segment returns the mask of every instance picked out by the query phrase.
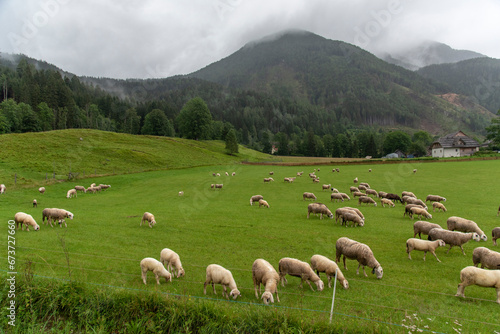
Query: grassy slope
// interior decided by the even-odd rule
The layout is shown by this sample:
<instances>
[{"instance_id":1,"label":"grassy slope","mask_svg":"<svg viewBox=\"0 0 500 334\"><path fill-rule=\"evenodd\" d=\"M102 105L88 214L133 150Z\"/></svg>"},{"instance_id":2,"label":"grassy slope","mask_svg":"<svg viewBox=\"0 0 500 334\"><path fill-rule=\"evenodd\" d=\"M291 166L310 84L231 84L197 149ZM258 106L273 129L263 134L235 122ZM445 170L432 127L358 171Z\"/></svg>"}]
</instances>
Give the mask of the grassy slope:
<instances>
[{"instance_id":1,"label":"grassy slope","mask_svg":"<svg viewBox=\"0 0 500 334\"><path fill-rule=\"evenodd\" d=\"M420 252L413 252L411 262L405 252L405 240L412 236L412 219L402 217L402 208L362 207L367 222L364 228L346 228L316 217L306 220L307 204L300 198L303 191L312 191L333 210L341 205L329 202L329 194L305 176L290 185L279 181L301 170L309 172L312 167L250 166L235 165L231 162L226 165L95 178L86 182L109 183L113 187L106 192L94 195L84 194L69 200L64 197L65 191L76 183L60 183L49 186L45 195L41 196L33 189L18 189L1 196L0 217L8 218L18 211L29 212L40 222L43 207L62 207L73 212L76 218L68 223L69 228L43 226L39 232L16 232L20 272L28 259L32 261L35 274L50 277L69 278L68 269L61 243L62 239L68 252L72 278L92 283L179 294L203 303L204 268L211 263L218 263L231 270L243 295L239 301L246 303L257 302L253 294L250 267L255 258L264 257L276 267L280 258L288 256L308 261L315 252L334 258L336 240L343 235L370 245L375 255L384 268L384 278L378 281L368 272L367 278L355 274L356 262L347 260L348 271L343 271L350 283L350 290L337 290L335 321L344 329L352 331L402 331L402 327L385 324L413 323L419 328L451 333L456 328L468 332L490 332L498 329L498 305L494 303L495 293L493 289L468 287L465 295L485 300L454 298L460 269L472 264L471 255L474 247L483 246L499 251L490 242L468 243L464 246L466 257L455 247L446 255L444 247L437 250L440 264L429 253L424 263ZM389 192L412 191L421 198L431 193L447 196L448 213L435 213L432 222L445 226L447 217L457 215L475 220L489 236L492 227L500 225L496 212L499 202L487 189L497 189L500 172L499 161L473 161L424 164L366 165L341 166L341 173L333 173L325 166L319 174L323 183L330 183L342 191L347 191L354 177L371 184L372 188ZM307 286L302 290L297 289L299 279L290 277L288 287L280 288L279 311L297 314L310 322L327 321L332 291L312 292ZM186 271L186 277L157 287L150 273L147 286L142 285L138 263L144 256L159 257L160 250L166 246L179 252ZM154 212L158 223L153 229L138 225L143 211ZM272 207L268 209L249 206L248 199L255 194L262 194ZM236 177L212 178L212 172L236 171ZM243 304L230 304L232 310L245 314L251 306ZM262 180L272 168L275 173L275 183L263 184ZM224 183L224 190L215 192L209 189L209 184ZM40 201L39 209L29 205L34 196ZM186 192L184 198L177 195L179 190ZM290 308L321 311L295 311ZM345 204L357 207L357 203L352 201Z\"/></svg>"}]
</instances>

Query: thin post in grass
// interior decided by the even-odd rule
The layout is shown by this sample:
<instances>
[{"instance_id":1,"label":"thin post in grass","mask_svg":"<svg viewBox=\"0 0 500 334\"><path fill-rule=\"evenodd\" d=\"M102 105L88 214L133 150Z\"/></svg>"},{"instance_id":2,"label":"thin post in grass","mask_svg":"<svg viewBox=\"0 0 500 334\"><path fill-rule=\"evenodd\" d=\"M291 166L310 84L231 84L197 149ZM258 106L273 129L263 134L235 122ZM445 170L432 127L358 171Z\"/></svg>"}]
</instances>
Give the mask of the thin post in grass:
<instances>
[{"instance_id":1,"label":"thin post in grass","mask_svg":"<svg viewBox=\"0 0 500 334\"><path fill-rule=\"evenodd\" d=\"M332 320L334 304L336 288L337 279L337 275L338 267L335 271L334 282L334 287L333 291L332 302L330 314L329 322L331 325Z\"/></svg>"}]
</instances>

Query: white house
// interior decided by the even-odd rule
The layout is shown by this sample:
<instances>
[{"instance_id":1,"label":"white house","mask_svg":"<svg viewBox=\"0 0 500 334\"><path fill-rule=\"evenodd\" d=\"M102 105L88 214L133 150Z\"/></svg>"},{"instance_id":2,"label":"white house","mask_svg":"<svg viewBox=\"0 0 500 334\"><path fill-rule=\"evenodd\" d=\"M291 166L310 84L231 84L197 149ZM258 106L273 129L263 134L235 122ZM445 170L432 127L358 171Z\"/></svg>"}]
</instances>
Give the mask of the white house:
<instances>
[{"instance_id":1,"label":"white house","mask_svg":"<svg viewBox=\"0 0 500 334\"><path fill-rule=\"evenodd\" d=\"M458 157L469 156L473 154L479 150L480 145L478 142L464 134L462 131L458 131L458 132L450 134L440 138L436 141L431 144L430 148L432 152L432 157Z\"/></svg>"}]
</instances>

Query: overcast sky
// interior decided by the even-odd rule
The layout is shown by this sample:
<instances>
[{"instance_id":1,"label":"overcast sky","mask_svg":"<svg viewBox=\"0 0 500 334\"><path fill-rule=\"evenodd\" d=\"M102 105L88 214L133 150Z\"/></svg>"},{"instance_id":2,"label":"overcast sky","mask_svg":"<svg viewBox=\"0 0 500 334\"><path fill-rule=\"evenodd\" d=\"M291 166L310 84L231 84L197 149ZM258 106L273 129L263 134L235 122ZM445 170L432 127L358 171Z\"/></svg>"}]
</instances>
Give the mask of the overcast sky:
<instances>
[{"instance_id":1,"label":"overcast sky","mask_svg":"<svg viewBox=\"0 0 500 334\"><path fill-rule=\"evenodd\" d=\"M389 52L427 39L445 43L456 49L472 50L495 58L500 58L500 0L265 0L141 0L0 0L0 52L20 53L52 63L64 70L80 75L119 78L141 78L164 77L193 72L233 53L248 42L288 29L308 30L329 39L340 40L360 46L372 52Z\"/></svg>"}]
</instances>

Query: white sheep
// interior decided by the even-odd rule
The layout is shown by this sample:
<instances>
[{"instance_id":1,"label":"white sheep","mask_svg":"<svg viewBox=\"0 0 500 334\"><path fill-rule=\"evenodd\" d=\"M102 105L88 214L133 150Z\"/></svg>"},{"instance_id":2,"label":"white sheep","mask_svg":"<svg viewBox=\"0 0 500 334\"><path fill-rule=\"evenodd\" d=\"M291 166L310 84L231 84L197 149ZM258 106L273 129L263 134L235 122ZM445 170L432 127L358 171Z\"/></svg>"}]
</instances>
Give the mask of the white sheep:
<instances>
[{"instance_id":1,"label":"white sheep","mask_svg":"<svg viewBox=\"0 0 500 334\"><path fill-rule=\"evenodd\" d=\"M370 185L369 184L365 182L361 182L359 185L364 187L368 189L370 189Z\"/></svg>"},{"instance_id":2,"label":"white sheep","mask_svg":"<svg viewBox=\"0 0 500 334\"><path fill-rule=\"evenodd\" d=\"M223 184L215 184L215 189L222 189L223 188Z\"/></svg>"},{"instance_id":3,"label":"white sheep","mask_svg":"<svg viewBox=\"0 0 500 334\"><path fill-rule=\"evenodd\" d=\"M318 199L316 197L313 193L308 192L304 192L303 195L303 200L310 199L314 200Z\"/></svg>"},{"instance_id":4,"label":"white sheep","mask_svg":"<svg viewBox=\"0 0 500 334\"><path fill-rule=\"evenodd\" d=\"M480 237L477 233L473 232L469 233L458 232L446 230L439 228L434 228L429 231L428 240L433 240L442 239L446 244L451 245L446 254L450 251L453 246L458 246L462 250L463 256L465 253L462 246L470 240L472 239L478 242L480 241Z\"/></svg>"},{"instance_id":5,"label":"white sheep","mask_svg":"<svg viewBox=\"0 0 500 334\"><path fill-rule=\"evenodd\" d=\"M215 284L221 284L223 288L223 297L229 299L230 295L234 300L241 295L240 291L238 289L232 274L230 271L219 265L215 264L210 264L206 269L206 279L204 283L204 293L206 296L206 286L212 283L213 293L216 294L215 288ZM227 293L227 286L230 290L229 296Z\"/></svg>"},{"instance_id":6,"label":"white sheep","mask_svg":"<svg viewBox=\"0 0 500 334\"><path fill-rule=\"evenodd\" d=\"M5 184L0 184L0 194L4 194L6 192L6 188Z\"/></svg>"},{"instance_id":7,"label":"white sheep","mask_svg":"<svg viewBox=\"0 0 500 334\"><path fill-rule=\"evenodd\" d=\"M366 203L367 205L372 204L373 204L376 208L377 204L374 199L370 198L372 197L364 196L360 196L358 200L358 204Z\"/></svg>"},{"instance_id":8,"label":"white sheep","mask_svg":"<svg viewBox=\"0 0 500 334\"><path fill-rule=\"evenodd\" d=\"M395 207L395 205L391 200L384 198L380 198L380 200L382 207L386 207L384 206L387 205L390 207Z\"/></svg>"},{"instance_id":9,"label":"white sheep","mask_svg":"<svg viewBox=\"0 0 500 334\"><path fill-rule=\"evenodd\" d=\"M417 198L417 196L412 192L407 191L403 191L401 197L407 196Z\"/></svg>"},{"instance_id":10,"label":"white sheep","mask_svg":"<svg viewBox=\"0 0 500 334\"><path fill-rule=\"evenodd\" d=\"M414 169L413 171L414 175L417 171L417 169Z\"/></svg>"},{"instance_id":11,"label":"white sheep","mask_svg":"<svg viewBox=\"0 0 500 334\"><path fill-rule=\"evenodd\" d=\"M346 193L339 193L343 198L344 200L348 200L349 202L350 198Z\"/></svg>"},{"instance_id":12,"label":"white sheep","mask_svg":"<svg viewBox=\"0 0 500 334\"><path fill-rule=\"evenodd\" d=\"M229 176L229 173L227 172L224 173L226 174L224 175Z\"/></svg>"},{"instance_id":13,"label":"white sheep","mask_svg":"<svg viewBox=\"0 0 500 334\"><path fill-rule=\"evenodd\" d=\"M297 174L296 175L300 177L302 176L303 172L302 170L301 172L297 172Z\"/></svg>"},{"instance_id":14,"label":"white sheep","mask_svg":"<svg viewBox=\"0 0 500 334\"><path fill-rule=\"evenodd\" d=\"M378 198L379 197L378 193L375 189L371 189L367 188L365 192L366 192L366 195L372 195Z\"/></svg>"},{"instance_id":15,"label":"white sheep","mask_svg":"<svg viewBox=\"0 0 500 334\"><path fill-rule=\"evenodd\" d=\"M358 183L358 179L356 176L353 181L353 183Z\"/></svg>"},{"instance_id":16,"label":"white sheep","mask_svg":"<svg viewBox=\"0 0 500 334\"><path fill-rule=\"evenodd\" d=\"M425 210L428 210L428 208L426 204L421 200L420 199L408 196L405 196L405 199L402 199L402 201L407 203L410 204L414 204L422 206Z\"/></svg>"},{"instance_id":17,"label":"white sheep","mask_svg":"<svg viewBox=\"0 0 500 334\"><path fill-rule=\"evenodd\" d=\"M160 278L163 277L167 282L172 281L172 276L165 268L161 262L153 258L147 257L140 261L141 273L142 279L145 285L147 284L146 279L147 281L147 272L152 271L159 286L160 282Z\"/></svg>"},{"instance_id":18,"label":"white sheep","mask_svg":"<svg viewBox=\"0 0 500 334\"><path fill-rule=\"evenodd\" d=\"M318 277L320 272L324 272L328 279L328 287L331 288L331 281L335 276L335 272L337 275L337 279L344 289L348 289L349 285L347 280L336 263L328 258L324 256L315 254L311 258L311 268L316 271Z\"/></svg>"},{"instance_id":19,"label":"white sheep","mask_svg":"<svg viewBox=\"0 0 500 334\"><path fill-rule=\"evenodd\" d=\"M360 184L358 187L359 190L361 191L365 191L365 193L367 189L368 191L368 188Z\"/></svg>"},{"instance_id":20,"label":"white sheep","mask_svg":"<svg viewBox=\"0 0 500 334\"><path fill-rule=\"evenodd\" d=\"M499 237L500 239L500 227L496 227L492 229L492 235L493 245L495 245L496 247L497 243L496 241Z\"/></svg>"},{"instance_id":21,"label":"white sheep","mask_svg":"<svg viewBox=\"0 0 500 334\"><path fill-rule=\"evenodd\" d=\"M353 223L353 226L357 225L362 226L364 226L364 219L359 216L355 211L348 209L344 208L341 212L340 218L341 220L341 225L345 224L347 228L347 222L349 222L349 221Z\"/></svg>"},{"instance_id":22,"label":"white sheep","mask_svg":"<svg viewBox=\"0 0 500 334\"><path fill-rule=\"evenodd\" d=\"M343 202L344 200L343 196L339 193L331 193L331 201L336 201Z\"/></svg>"},{"instance_id":23,"label":"white sheep","mask_svg":"<svg viewBox=\"0 0 500 334\"><path fill-rule=\"evenodd\" d=\"M429 201L433 202L437 202L446 201L446 198L443 197L438 195L428 195L426 198L425 202Z\"/></svg>"},{"instance_id":24,"label":"white sheep","mask_svg":"<svg viewBox=\"0 0 500 334\"><path fill-rule=\"evenodd\" d=\"M417 207L411 207L410 210L410 216L413 220L415 218L412 216L416 215L421 218L423 218L432 219L432 215L425 209Z\"/></svg>"},{"instance_id":25,"label":"white sheep","mask_svg":"<svg viewBox=\"0 0 500 334\"><path fill-rule=\"evenodd\" d=\"M259 209L262 206L269 208L270 207L267 201L263 199L260 199L259 202Z\"/></svg>"},{"instance_id":26,"label":"white sheep","mask_svg":"<svg viewBox=\"0 0 500 334\"><path fill-rule=\"evenodd\" d=\"M411 217L412 215L411 210L409 210L413 207L416 207L424 209L421 205L411 204L407 204L405 207L405 211L403 216L409 215L407 216Z\"/></svg>"},{"instance_id":27,"label":"white sheep","mask_svg":"<svg viewBox=\"0 0 500 334\"><path fill-rule=\"evenodd\" d=\"M331 190L332 193L339 193L338 189L332 187Z\"/></svg>"},{"instance_id":28,"label":"white sheep","mask_svg":"<svg viewBox=\"0 0 500 334\"><path fill-rule=\"evenodd\" d=\"M429 231L434 228L441 228L441 226L437 224L432 223L425 221L418 221L414 223L413 227L414 231L414 235L413 237L414 239L418 233L419 237L420 239L422 234L428 235Z\"/></svg>"},{"instance_id":29,"label":"white sheep","mask_svg":"<svg viewBox=\"0 0 500 334\"><path fill-rule=\"evenodd\" d=\"M274 171L271 171L270 173L269 171L269 175L274 175Z\"/></svg>"},{"instance_id":30,"label":"white sheep","mask_svg":"<svg viewBox=\"0 0 500 334\"><path fill-rule=\"evenodd\" d=\"M343 207L343 209L346 209L354 211L355 213L359 215L361 219L365 220L365 218L361 211L357 208L351 207Z\"/></svg>"},{"instance_id":31,"label":"white sheep","mask_svg":"<svg viewBox=\"0 0 500 334\"><path fill-rule=\"evenodd\" d=\"M45 187L41 187L37 190L42 194L44 194L45 190L46 190Z\"/></svg>"},{"instance_id":32,"label":"white sheep","mask_svg":"<svg viewBox=\"0 0 500 334\"><path fill-rule=\"evenodd\" d=\"M265 285L265 290L261 297L261 298L267 306L269 302L274 303L273 293L276 293L276 298L277 302L280 302L277 289L278 283L280 279L279 275L271 264L267 261L263 259L256 259L252 266L252 278L254 286L255 294L256 298L258 299L261 292L261 284Z\"/></svg>"},{"instance_id":33,"label":"white sheep","mask_svg":"<svg viewBox=\"0 0 500 334\"><path fill-rule=\"evenodd\" d=\"M35 207L37 207L37 201L35 198L32 203L33 207L37 208Z\"/></svg>"},{"instance_id":34,"label":"white sheep","mask_svg":"<svg viewBox=\"0 0 500 334\"><path fill-rule=\"evenodd\" d=\"M68 190L67 193L66 198L68 198L77 197L77 193L76 189L73 188L73 189Z\"/></svg>"},{"instance_id":35,"label":"white sheep","mask_svg":"<svg viewBox=\"0 0 500 334\"><path fill-rule=\"evenodd\" d=\"M438 202L433 202L432 205L433 207L433 211L435 211L435 209L439 209L437 210L440 211L446 212L447 210L446 208L442 203Z\"/></svg>"},{"instance_id":36,"label":"white sheep","mask_svg":"<svg viewBox=\"0 0 500 334\"><path fill-rule=\"evenodd\" d=\"M333 218L333 214L332 213L325 204L321 203L312 203L308 205L308 211L307 218L311 217L310 216L310 213L316 214L320 214L320 219L323 219L323 215L325 215L331 218Z\"/></svg>"},{"instance_id":37,"label":"white sheep","mask_svg":"<svg viewBox=\"0 0 500 334\"><path fill-rule=\"evenodd\" d=\"M31 215L21 212L17 212L14 217L14 219L17 230L20 226L22 231L24 226L26 226L26 231L30 231L29 230L30 225L36 231L40 230L40 226L39 226Z\"/></svg>"},{"instance_id":38,"label":"white sheep","mask_svg":"<svg viewBox=\"0 0 500 334\"><path fill-rule=\"evenodd\" d=\"M350 192L351 194L355 192L360 192L359 188L357 187L351 186L350 188Z\"/></svg>"},{"instance_id":39,"label":"white sheep","mask_svg":"<svg viewBox=\"0 0 500 334\"><path fill-rule=\"evenodd\" d=\"M156 221L154 215L148 212L144 212L143 216L141 220L140 226L142 226L143 223L148 222L149 227L152 228L156 223Z\"/></svg>"},{"instance_id":40,"label":"white sheep","mask_svg":"<svg viewBox=\"0 0 500 334\"><path fill-rule=\"evenodd\" d=\"M310 286L311 290L314 290L309 282L311 281L315 283L318 291L322 291L324 288L324 283L314 271L308 263L297 259L291 258L286 257L279 260L279 275L282 286L284 287L287 282L285 275L289 274L288 275L301 278L301 282L299 286L301 288L304 281Z\"/></svg>"},{"instance_id":41,"label":"white sheep","mask_svg":"<svg viewBox=\"0 0 500 334\"><path fill-rule=\"evenodd\" d=\"M85 193L86 193L86 189L87 190L84 186L80 186L78 185L73 188L77 191L81 191Z\"/></svg>"},{"instance_id":42,"label":"white sheep","mask_svg":"<svg viewBox=\"0 0 500 334\"><path fill-rule=\"evenodd\" d=\"M365 197L366 195L365 193L356 191L352 193L352 196L355 197Z\"/></svg>"},{"instance_id":43,"label":"white sheep","mask_svg":"<svg viewBox=\"0 0 500 334\"><path fill-rule=\"evenodd\" d=\"M275 180L271 177L267 178L262 179L264 180L264 184L265 183L273 182Z\"/></svg>"},{"instance_id":44,"label":"white sheep","mask_svg":"<svg viewBox=\"0 0 500 334\"><path fill-rule=\"evenodd\" d=\"M184 191L179 191L178 194L178 196L183 196L184 195Z\"/></svg>"},{"instance_id":45,"label":"white sheep","mask_svg":"<svg viewBox=\"0 0 500 334\"><path fill-rule=\"evenodd\" d=\"M101 184L97 187L99 187L103 190L105 190L111 187L111 185Z\"/></svg>"},{"instance_id":46,"label":"white sheep","mask_svg":"<svg viewBox=\"0 0 500 334\"><path fill-rule=\"evenodd\" d=\"M443 247L447 245L443 240L439 239L432 241L418 239L414 238L411 238L406 241L406 250L408 254L408 257L411 261L411 256L410 254L412 250L418 250L424 252L424 257L423 259L425 262L426 254L428 251L435 256L438 262L441 262L435 253L436 247Z\"/></svg>"},{"instance_id":47,"label":"white sheep","mask_svg":"<svg viewBox=\"0 0 500 334\"><path fill-rule=\"evenodd\" d=\"M235 176L236 174L236 172L232 172L231 176Z\"/></svg>"},{"instance_id":48,"label":"white sheep","mask_svg":"<svg viewBox=\"0 0 500 334\"><path fill-rule=\"evenodd\" d=\"M252 207L254 202L258 202L259 200L263 199L263 196L261 195L255 195L251 197L250 200L250 204Z\"/></svg>"},{"instance_id":49,"label":"white sheep","mask_svg":"<svg viewBox=\"0 0 500 334\"><path fill-rule=\"evenodd\" d=\"M463 232L475 232L480 236L482 241L487 241L487 237L486 235L478 226L474 221L459 217L455 216L453 216L448 218L447 222L447 226L448 230L453 231L455 230Z\"/></svg>"},{"instance_id":50,"label":"white sheep","mask_svg":"<svg viewBox=\"0 0 500 334\"><path fill-rule=\"evenodd\" d=\"M65 218L69 218L72 220L74 217L73 213L63 209L53 208L45 208L42 212L42 222L45 222L46 217L47 219L48 224L49 223L51 227L53 227L52 222L56 222L56 220L59 224L61 228L62 226L63 221L65 225L67 228L67 225L64 219Z\"/></svg>"},{"instance_id":51,"label":"white sheep","mask_svg":"<svg viewBox=\"0 0 500 334\"><path fill-rule=\"evenodd\" d=\"M322 190L329 190L331 188L331 184L323 184L322 186Z\"/></svg>"},{"instance_id":52,"label":"white sheep","mask_svg":"<svg viewBox=\"0 0 500 334\"><path fill-rule=\"evenodd\" d=\"M179 255L174 251L168 248L164 248L160 253L160 261L165 267L165 264L167 269L172 275L176 275L177 278L186 276L185 275L185 271L182 266Z\"/></svg>"},{"instance_id":53,"label":"white sheep","mask_svg":"<svg viewBox=\"0 0 500 334\"><path fill-rule=\"evenodd\" d=\"M345 259L354 259L358 261L358 267L356 272L359 276L359 269L361 265L363 268L363 273L366 278L365 266L373 268L372 273L376 275L377 279L381 279L383 276L383 269L379 263L375 258L369 246L365 244L352 240L346 237L342 237L337 240L336 245L336 262L338 263L342 255L343 257L344 269L347 270Z\"/></svg>"},{"instance_id":54,"label":"white sheep","mask_svg":"<svg viewBox=\"0 0 500 334\"><path fill-rule=\"evenodd\" d=\"M474 249L472 257L473 261L473 265L477 267L480 262L481 264L481 268L494 269L500 269L500 253L490 250L485 247L478 247Z\"/></svg>"},{"instance_id":55,"label":"white sheep","mask_svg":"<svg viewBox=\"0 0 500 334\"><path fill-rule=\"evenodd\" d=\"M472 285L477 285L481 287L491 287L496 289L497 294L497 298L496 302L500 305L500 270L489 270L485 269L477 268L473 266L469 266L462 269L460 273L460 278L461 282L458 286L456 296L461 297L465 297L464 294L465 287Z\"/></svg>"}]
</instances>

